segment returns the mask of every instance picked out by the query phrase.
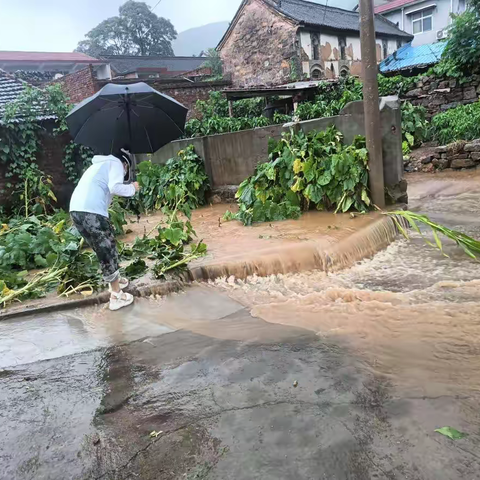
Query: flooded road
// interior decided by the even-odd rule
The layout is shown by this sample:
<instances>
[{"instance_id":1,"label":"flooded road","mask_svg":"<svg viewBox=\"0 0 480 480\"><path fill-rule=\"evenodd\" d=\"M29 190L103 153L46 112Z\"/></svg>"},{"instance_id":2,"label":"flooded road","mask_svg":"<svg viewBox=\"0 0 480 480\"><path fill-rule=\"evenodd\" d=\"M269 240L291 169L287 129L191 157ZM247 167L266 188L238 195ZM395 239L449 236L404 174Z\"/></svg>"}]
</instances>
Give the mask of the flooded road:
<instances>
[{"instance_id":1,"label":"flooded road","mask_svg":"<svg viewBox=\"0 0 480 480\"><path fill-rule=\"evenodd\" d=\"M0 479L150 480L281 480L369 480L373 479L450 480L480 478L480 359L480 264L471 261L452 244L444 244L448 259L415 236L409 242L399 239L382 252L343 271L327 274L321 271L245 279L227 278L187 288L182 294L140 300L130 309L114 314L102 307L36 317L32 316L0 323ZM427 213L435 220L480 238L480 179L467 175L446 176L415 176L410 179L410 208ZM433 431L449 425L469 435L455 442Z\"/></svg>"},{"instance_id":2,"label":"flooded road","mask_svg":"<svg viewBox=\"0 0 480 480\"><path fill-rule=\"evenodd\" d=\"M412 240L400 239L369 260L362 261L350 269L329 275L319 272L252 278L247 281L217 281L214 287L223 289L233 298L251 309L252 314L270 322L299 327L313 331L321 337L335 340L350 347L367 361L372 372L386 376L399 389L420 396L460 395L480 392L480 264L471 260L452 242L444 241L445 251L449 258L427 245L418 234L412 234ZM429 215L432 220L462 231L476 238L480 238L480 178L439 178L427 176L420 179L416 177L410 183L410 208Z\"/></svg>"}]
</instances>

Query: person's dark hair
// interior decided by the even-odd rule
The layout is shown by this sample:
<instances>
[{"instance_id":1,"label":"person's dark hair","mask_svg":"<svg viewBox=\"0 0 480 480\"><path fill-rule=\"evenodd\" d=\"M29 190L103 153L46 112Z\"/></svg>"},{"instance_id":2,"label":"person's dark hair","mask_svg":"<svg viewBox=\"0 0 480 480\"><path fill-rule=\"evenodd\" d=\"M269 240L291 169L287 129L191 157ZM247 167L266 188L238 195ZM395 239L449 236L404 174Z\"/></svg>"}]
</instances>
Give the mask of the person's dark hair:
<instances>
[{"instance_id":1,"label":"person's dark hair","mask_svg":"<svg viewBox=\"0 0 480 480\"><path fill-rule=\"evenodd\" d=\"M127 166L127 170L124 177L124 181L128 181L130 177L131 161L128 154L121 150L117 150L119 151L113 153L112 155L119 159L125 167L126 166Z\"/></svg>"}]
</instances>

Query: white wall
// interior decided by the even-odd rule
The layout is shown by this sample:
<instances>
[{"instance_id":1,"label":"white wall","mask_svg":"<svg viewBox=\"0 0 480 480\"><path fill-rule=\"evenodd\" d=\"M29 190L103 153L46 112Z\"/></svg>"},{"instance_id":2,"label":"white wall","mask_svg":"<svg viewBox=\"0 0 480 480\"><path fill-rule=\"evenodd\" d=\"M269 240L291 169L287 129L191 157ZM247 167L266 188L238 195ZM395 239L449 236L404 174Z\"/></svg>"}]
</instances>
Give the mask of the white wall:
<instances>
[{"instance_id":1,"label":"white wall","mask_svg":"<svg viewBox=\"0 0 480 480\"><path fill-rule=\"evenodd\" d=\"M360 38L358 37L347 37L347 49L351 44L352 46L353 52L353 56L352 60L361 60L361 49ZM348 59L348 54L347 57Z\"/></svg>"},{"instance_id":2,"label":"white wall","mask_svg":"<svg viewBox=\"0 0 480 480\"><path fill-rule=\"evenodd\" d=\"M311 39L311 35L310 32L306 31L302 31L300 34L301 47L303 48L305 52L309 57L311 59L313 55Z\"/></svg>"},{"instance_id":3,"label":"white wall","mask_svg":"<svg viewBox=\"0 0 480 480\"><path fill-rule=\"evenodd\" d=\"M388 42L388 55L390 55L394 53L397 49L397 40L393 40L389 39Z\"/></svg>"},{"instance_id":4,"label":"white wall","mask_svg":"<svg viewBox=\"0 0 480 480\"><path fill-rule=\"evenodd\" d=\"M427 0L404 8L403 13L403 30L409 33L413 34L413 27L410 13L429 6L436 6L432 18L432 31L421 33L415 35L411 45L415 46L437 42L437 31L444 29L451 23L450 12L451 14L451 0ZM402 28L402 10L396 10L398 11L384 13L383 16L394 23L398 22L399 28ZM453 0L453 12L456 13L459 11L459 0Z\"/></svg>"},{"instance_id":5,"label":"white wall","mask_svg":"<svg viewBox=\"0 0 480 480\"><path fill-rule=\"evenodd\" d=\"M322 33L320 36L320 43L322 47L326 46L328 42L329 45L330 43L331 48L331 52L328 58L328 60L332 61L335 60L334 49L335 49L339 50L339 46L338 37L337 35L333 36L334 35L324 34ZM322 54L319 55L322 56Z\"/></svg>"},{"instance_id":6,"label":"white wall","mask_svg":"<svg viewBox=\"0 0 480 480\"><path fill-rule=\"evenodd\" d=\"M316 64L320 65L324 72L327 78L338 77L342 66L348 65L351 74L356 75L361 75L361 48L359 36L346 36L346 56L345 60L340 59L341 52L339 46L339 35L333 35L329 33L320 33L320 44L319 53L320 59L317 61L313 60L313 47L311 37L311 32L307 30L301 30L299 35L300 45L303 50L308 56L309 60L302 61L302 71L306 76L310 76L312 67ZM397 40L394 38L388 38L387 44L388 56L397 50ZM376 42L380 49L380 60L383 60L383 38L377 38Z\"/></svg>"},{"instance_id":7,"label":"white wall","mask_svg":"<svg viewBox=\"0 0 480 480\"><path fill-rule=\"evenodd\" d=\"M396 24L398 23L398 28L405 31L405 29L401 27L403 26L402 19L402 10L399 10L389 13L382 14L383 16L393 23Z\"/></svg>"}]
</instances>

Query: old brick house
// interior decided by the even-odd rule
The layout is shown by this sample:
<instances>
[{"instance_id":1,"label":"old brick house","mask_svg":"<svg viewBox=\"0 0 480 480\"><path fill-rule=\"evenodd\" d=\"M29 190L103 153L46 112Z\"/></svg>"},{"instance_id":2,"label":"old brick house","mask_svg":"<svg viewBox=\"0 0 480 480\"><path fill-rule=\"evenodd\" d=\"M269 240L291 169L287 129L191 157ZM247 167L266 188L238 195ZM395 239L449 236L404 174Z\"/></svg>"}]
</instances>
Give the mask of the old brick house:
<instances>
[{"instance_id":1,"label":"old brick house","mask_svg":"<svg viewBox=\"0 0 480 480\"><path fill-rule=\"evenodd\" d=\"M224 62L225 73L231 75L235 87L246 87L264 85L277 85L291 81L305 79L335 78L345 74L361 75L361 59L359 31L359 13L301 0L243 0L230 26L217 48ZM376 16L375 22L377 49L377 58L379 62L412 39L412 35L405 33L394 24L380 16Z\"/></svg>"}]
</instances>

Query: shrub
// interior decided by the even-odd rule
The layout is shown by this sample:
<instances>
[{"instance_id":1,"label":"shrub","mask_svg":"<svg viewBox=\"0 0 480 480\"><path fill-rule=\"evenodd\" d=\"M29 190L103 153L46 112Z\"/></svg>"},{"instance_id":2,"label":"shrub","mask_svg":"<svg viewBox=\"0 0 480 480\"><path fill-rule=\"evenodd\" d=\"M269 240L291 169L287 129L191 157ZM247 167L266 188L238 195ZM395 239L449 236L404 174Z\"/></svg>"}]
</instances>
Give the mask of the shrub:
<instances>
[{"instance_id":1,"label":"shrub","mask_svg":"<svg viewBox=\"0 0 480 480\"><path fill-rule=\"evenodd\" d=\"M272 121L263 116L250 118L246 117L240 118L223 117L217 115L201 120L193 119L186 123L185 136L188 138L234 132L249 129L268 126L272 124Z\"/></svg>"},{"instance_id":2,"label":"shrub","mask_svg":"<svg viewBox=\"0 0 480 480\"><path fill-rule=\"evenodd\" d=\"M352 77L348 77L345 79L340 79L337 85L325 82L319 84L319 91L314 102L304 102L299 105L295 113L301 121L338 115L341 110L350 102L363 99L362 88L362 83Z\"/></svg>"},{"instance_id":3,"label":"shrub","mask_svg":"<svg viewBox=\"0 0 480 480\"><path fill-rule=\"evenodd\" d=\"M138 175L137 179L142 188L134 201L133 209L138 213L152 211L166 206L173 209L180 202L184 213L188 213L192 210L205 203L205 194L208 187L208 178L205 172L203 160L196 154L193 145L189 145L185 150L179 152L177 156L167 161L165 165L152 164L149 160L138 164Z\"/></svg>"},{"instance_id":4,"label":"shrub","mask_svg":"<svg viewBox=\"0 0 480 480\"><path fill-rule=\"evenodd\" d=\"M402 95L404 94L413 88L418 80L418 76L412 77L406 77L399 75L391 77L386 77L382 75L378 75L379 96L398 95Z\"/></svg>"},{"instance_id":5,"label":"shrub","mask_svg":"<svg viewBox=\"0 0 480 480\"><path fill-rule=\"evenodd\" d=\"M474 1L465 12L459 15L452 15L453 20L449 30L449 37L443 55L444 60L461 72L471 74L479 70L480 60L480 8Z\"/></svg>"},{"instance_id":6,"label":"shrub","mask_svg":"<svg viewBox=\"0 0 480 480\"><path fill-rule=\"evenodd\" d=\"M447 144L459 140L472 140L480 137L480 102L456 107L445 112L436 115L432 120L432 125L433 137L442 144Z\"/></svg>"},{"instance_id":7,"label":"shrub","mask_svg":"<svg viewBox=\"0 0 480 480\"><path fill-rule=\"evenodd\" d=\"M421 143L427 136L429 125L428 121L426 119L426 109L421 106L415 106L408 102L404 102L402 105L402 139L404 143L404 153L410 148L419 146Z\"/></svg>"},{"instance_id":8,"label":"shrub","mask_svg":"<svg viewBox=\"0 0 480 480\"><path fill-rule=\"evenodd\" d=\"M279 142L271 140L269 146L269 161L257 166L255 173L241 184L237 193L239 212L236 214L226 213L226 219L235 218L248 225L255 222L272 221L299 217L302 210L307 210L312 206L319 210L330 209L345 212L352 208L361 211L366 211L370 204L367 187L368 183L368 157L364 139L357 137L351 146L342 146L342 135L333 126L325 131L304 133L285 133Z\"/></svg>"}]
</instances>

